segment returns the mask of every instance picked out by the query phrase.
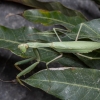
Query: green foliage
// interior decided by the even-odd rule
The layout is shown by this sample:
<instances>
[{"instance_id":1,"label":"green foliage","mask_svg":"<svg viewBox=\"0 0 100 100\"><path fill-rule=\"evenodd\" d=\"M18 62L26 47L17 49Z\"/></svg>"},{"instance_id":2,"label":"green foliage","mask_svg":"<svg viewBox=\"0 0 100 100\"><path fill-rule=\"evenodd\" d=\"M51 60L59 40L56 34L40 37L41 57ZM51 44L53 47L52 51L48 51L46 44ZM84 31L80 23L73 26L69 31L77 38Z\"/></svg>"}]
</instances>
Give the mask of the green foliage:
<instances>
[{"instance_id":1,"label":"green foliage","mask_svg":"<svg viewBox=\"0 0 100 100\"><path fill-rule=\"evenodd\" d=\"M79 55L75 53L64 53L62 58L58 59L57 62L58 62L64 66L66 66L66 68L60 67L62 68L56 68L48 70L45 70L38 72L30 77L22 81L34 87L40 88L48 93L53 95L63 100L99 100L100 98L99 94L100 92L100 88L99 84L100 84L99 74L99 70L93 69L86 69L86 67L95 68L99 69L100 64L100 60L94 58L100 58L100 49L93 51L89 53L85 53L83 57ZM22 0L21 2L30 6L45 9L50 11L40 10L29 10L22 12L24 13L19 15L23 16L26 19L32 22L36 23L40 23L47 26L52 25L57 25L59 24L65 27L65 29L56 29L56 30L62 41L75 41L76 37L78 36L78 41L83 41L100 42L100 27L99 29L100 23L100 19L98 19L86 22L86 20L84 16L79 12L70 9L57 2L41 2L37 0ZM59 41L54 31L46 31L42 32L34 28L28 27L23 27L19 29L10 29L3 26L0 26L0 47L6 49L10 50L10 51L19 56L26 58L33 57L36 59L36 56L31 48L28 49L26 53L23 54L18 48L18 45L25 43L32 42L42 42L44 43L57 42ZM40 56L40 61L45 63L53 59L58 56L59 56L59 53L50 48L38 48L38 49ZM73 67L83 67L81 68L72 68ZM84 56L88 56L90 59L84 57ZM58 11L51 11L53 10L60 10ZM98 45L98 48L100 48L100 45ZM50 76L48 80L48 75ZM71 68L69 68L70 65Z\"/></svg>"},{"instance_id":2,"label":"green foliage","mask_svg":"<svg viewBox=\"0 0 100 100\"><path fill-rule=\"evenodd\" d=\"M26 10L28 11L23 11L25 12L21 15L24 17L28 20L35 23L40 23L44 25L53 25L53 24L57 25L55 24L59 25L60 24L64 26L69 29L71 29L75 27L75 25L76 25L85 21L86 20L78 16L70 17L66 16L60 12L54 11L51 12L42 10Z\"/></svg>"},{"instance_id":3,"label":"green foliage","mask_svg":"<svg viewBox=\"0 0 100 100\"><path fill-rule=\"evenodd\" d=\"M48 93L53 95L61 99L62 100L100 100L100 95L99 97L100 91L100 71L98 70L90 69L74 68L65 68L61 67L63 68L54 68L50 69L50 73L49 71L50 76L50 80L49 82L47 75L48 77L48 73L47 70L43 70L33 75L27 79L23 80L23 81L31 86L42 89L43 90Z\"/></svg>"},{"instance_id":4,"label":"green foliage","mask_svg":"<svg viewBox=\"0 0 100 100\"><path fill-rule=\"evenodd\" d=\"M19 3L29 6L40 9L48 10L49 11L53 11L54 10L59 11L66 15L71 17L74 16L79 16L85 19L87 18L80 12L73 9L71 9L63 5L59 2L52 1L52 2L48 0L48 1L34 0L20 0L22 1L18 0L9 0L12 1L19 2Z\"/></svg>"}]
</instances>

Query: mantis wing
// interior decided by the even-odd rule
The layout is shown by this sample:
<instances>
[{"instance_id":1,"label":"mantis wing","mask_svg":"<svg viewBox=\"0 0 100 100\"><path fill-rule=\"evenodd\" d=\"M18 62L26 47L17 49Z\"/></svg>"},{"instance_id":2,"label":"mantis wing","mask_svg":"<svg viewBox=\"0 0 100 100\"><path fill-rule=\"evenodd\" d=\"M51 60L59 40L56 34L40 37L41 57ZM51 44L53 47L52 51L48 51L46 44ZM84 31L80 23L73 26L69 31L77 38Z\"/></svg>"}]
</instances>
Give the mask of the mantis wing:
<instances>
[{"instance_id":1,"label":"mantis wing","mask_svg":"<svg viewBox=\"0 0 100 100\"><path fill-rule=\"evenodd\" d=\"M83 41L72 41L68 42L53 42L52 44L52 48L57 51L60 52L61 52L64 53L62 52L67 53L88 53L94 51L92 50L100 49L100 43L99 42L95 42Z\"/></svg>"}]
</instances>

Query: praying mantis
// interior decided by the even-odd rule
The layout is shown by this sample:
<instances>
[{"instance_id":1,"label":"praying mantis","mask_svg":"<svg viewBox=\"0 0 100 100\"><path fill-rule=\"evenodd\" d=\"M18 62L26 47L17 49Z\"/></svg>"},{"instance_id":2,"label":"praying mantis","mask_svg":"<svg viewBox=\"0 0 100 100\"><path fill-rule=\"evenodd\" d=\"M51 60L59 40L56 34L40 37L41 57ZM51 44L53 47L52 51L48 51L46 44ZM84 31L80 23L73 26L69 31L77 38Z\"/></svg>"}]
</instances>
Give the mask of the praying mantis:
<instances>
[{"instance_id":1,"label":"praying mantis","mask_svg":"<svg viewBox=\"0 0 100 100\"><path fill-rule=\"evenodd\" d=\"M76 39L75 41L65 41L63 42L58 35L58 32L57 34L55 27L54 30L53 28L54 32L59 40L59 42L43 43L35 42L31 42L18 45L18 48L24 53L26 53L27 49L29 48L33 49L34 54L35 52L37 62L36 62L28 67L22 71L21 68L18 67L18 65L23 64L32 60L34 60L34 57L28 59L15 63L15 67L21 71L16 77L17 80L21 85L26 86L21 82L20 77L24 75L25 75L35 68L40 62L41 61L39 53L38 48L43 48L47 47L52 49L59 53L59 56L56 57L50 61L46 63L47 70L49 70L48 67L49 64L54 61L62 57L63 55L63 53L74 53L79 55L80 56L87 57L85 58L91 59L91 57L89 57L82 54L84 53L88 53L94 51L92 50L100 49L100 42L84 41L77 41L78 39L78 37L80 33L83 23L80 26L80 27L77 34ZM92 58L93 59L100 59L100 58Z\"/></svg>"}]
</instances>

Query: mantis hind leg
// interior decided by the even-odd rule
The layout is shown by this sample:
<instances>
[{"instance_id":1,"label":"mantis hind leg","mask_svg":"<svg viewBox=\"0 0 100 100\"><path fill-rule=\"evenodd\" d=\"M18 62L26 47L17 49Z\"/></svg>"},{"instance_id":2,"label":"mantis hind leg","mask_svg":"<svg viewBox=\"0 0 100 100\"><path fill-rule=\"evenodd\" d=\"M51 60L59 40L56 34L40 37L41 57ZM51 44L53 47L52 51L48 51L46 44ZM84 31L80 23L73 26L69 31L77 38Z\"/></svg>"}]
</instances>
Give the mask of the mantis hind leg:
<instances>
[{"instance_id":1,"label":"mantis hind leg","mask_svg":"<svg viewBox=\"0 0 100 100\"><path fill-rule=\"evenodd\" d=\"M79 53L76 54L78 55L85 58L93 60L94 59L100 59L100 58L87 56ZM75 41L77 41L80 34L80 32L82 28L83 24L84 25L86 24L82 23L81 24L77 34Z\"/></svg>"},{"instance_id":2,"label":"mantis hind leg","mask_svg":"<svg viewBox=\"0 0 100 100\"><path fill-rule=\"evenodd\" d=\"M82 24L81 22L80 27L77 34L75 41L78 41L78 38L80 34L81 28L82 30L83 22ZM82 56L82 54L78 53L76 54Z\"/></svg>"},{"instance_id":3,"label":"mantis hind leg","mask_svg":"<svg viewBox=\"0 0 100 100\"><path fill-rule=\"evenodd\" d=\"M99 57L92 57L88 56L78 53L76 54L80 56L91 60L100 59Z\"/></svg>"},{"instance_id":4,"label":"mantis hind leg","mask_svg":"<svg viewBox=\"0 0 100 100\"><path fill-rule=\"evenodd\" d=\"M84 24L85 23L81 23L80 26L80 27L77 34L75 41L77 41L80 34L80 32L82 28L82 27Z\"/></svg>"}]
</instances>

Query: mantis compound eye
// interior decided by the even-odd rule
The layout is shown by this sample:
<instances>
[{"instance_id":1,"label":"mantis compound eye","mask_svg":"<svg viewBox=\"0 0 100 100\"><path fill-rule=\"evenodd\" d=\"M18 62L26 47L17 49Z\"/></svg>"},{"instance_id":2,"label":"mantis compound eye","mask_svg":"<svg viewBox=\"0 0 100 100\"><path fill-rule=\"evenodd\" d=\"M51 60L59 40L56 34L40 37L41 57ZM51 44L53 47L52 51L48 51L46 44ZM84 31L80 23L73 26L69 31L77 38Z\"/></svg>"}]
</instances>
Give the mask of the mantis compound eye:
<instances>
[{"instance_id":1,"label":"mantis compound eye","mask_svg":"<svg viewBox=\"0 0 100 100\"><path fill-rule=\"evenodd\" d=\"M19 47L18 48L24 53L25 53L28 47L28 45L26 44L21 44L17 46Z\"/></svg>"}]
</instances>

